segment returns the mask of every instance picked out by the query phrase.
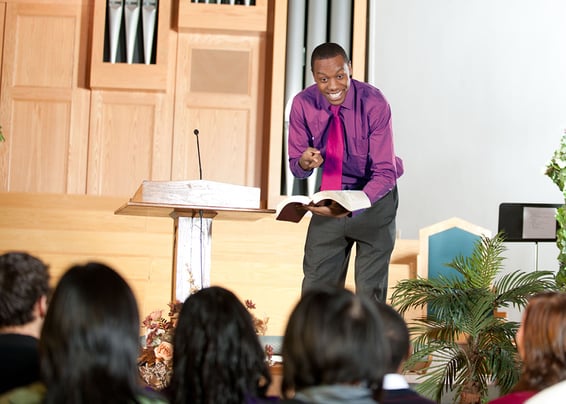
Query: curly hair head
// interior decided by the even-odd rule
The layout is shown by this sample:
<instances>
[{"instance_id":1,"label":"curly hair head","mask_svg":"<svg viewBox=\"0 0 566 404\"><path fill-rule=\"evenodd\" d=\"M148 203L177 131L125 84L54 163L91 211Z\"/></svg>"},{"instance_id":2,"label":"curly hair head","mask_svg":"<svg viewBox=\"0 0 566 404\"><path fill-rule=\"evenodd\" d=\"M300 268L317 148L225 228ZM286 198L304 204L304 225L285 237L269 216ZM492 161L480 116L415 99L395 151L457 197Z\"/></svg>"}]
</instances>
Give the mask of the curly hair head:
<instances>
[{"instance_id":1,"label":"curly hair head","mask_svg":"<svg viewBox=\"0 0 566 404\"><path fill-rule=\"evenodd\" d=\"M172 403L210 403L239 404L245 402L247 398L264 396L271 379L264 351L257 336L250 313L233 293L221 287L214 286L202 289L186 298L180 313L174 337L173 375L171 385Z\"/></svg>"}]
</instances>

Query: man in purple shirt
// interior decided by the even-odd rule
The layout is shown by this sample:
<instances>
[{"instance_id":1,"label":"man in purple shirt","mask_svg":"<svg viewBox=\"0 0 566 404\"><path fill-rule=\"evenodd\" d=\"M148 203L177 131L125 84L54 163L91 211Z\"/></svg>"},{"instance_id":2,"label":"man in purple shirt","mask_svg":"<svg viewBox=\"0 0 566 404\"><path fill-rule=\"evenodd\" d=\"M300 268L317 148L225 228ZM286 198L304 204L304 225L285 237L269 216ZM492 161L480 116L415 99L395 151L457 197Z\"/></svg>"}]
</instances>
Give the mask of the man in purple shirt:
<instances>
[{"instance_id":1,"label":"man in purple shirt","mask_svg":"<svg viewBox=\"0 0 566 404\"><path fill-rule=\"evenodd\" d=\"M385 301L387 293L388 267L395 240L395 221L398 202L396 181L403 173L402 160L395 156L394 150L390 107L380 90L368 84L351 79L352 66L343 48L335 43L323 43L314 49L311 58L311 68L315 83L295 96L291 107L288 145L290 170L296 178L306 178L312 174L314 168L321 167L324 175L324 162L326 157L328 132L332 118L330 107L339 105L343 131L342 190L364 190L373 205L365 210L349 212L336 203L322 206L308 206L307 209L313 213L306 238L303 266L304 275L302 291L324 284L344 286L351 249L356 242L355 279L357 292Z\"/></svg>"}]
</instances>

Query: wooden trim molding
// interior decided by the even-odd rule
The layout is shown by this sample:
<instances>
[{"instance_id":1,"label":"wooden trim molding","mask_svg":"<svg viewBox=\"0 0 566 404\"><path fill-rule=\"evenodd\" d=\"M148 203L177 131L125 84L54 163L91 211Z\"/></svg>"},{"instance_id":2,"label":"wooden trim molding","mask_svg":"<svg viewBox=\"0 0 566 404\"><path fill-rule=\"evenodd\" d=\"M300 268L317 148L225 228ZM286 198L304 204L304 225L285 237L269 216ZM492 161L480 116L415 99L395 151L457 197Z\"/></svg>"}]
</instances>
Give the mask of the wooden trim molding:
<instances>
[{"instance_id":1,"label":"wooden trim molding","mask_svg":"<svg viewBox=\"0 0 566 404\"><path fill-rule=\"evenodd\" d=\"M263 32L267 31L268 11L268 0L256 0L255 6L248 6L238 5L195 3L189 0L180 0L178 13L177 28L179 32L201 30L240 31Z\"/></svg>"}]
</instances>

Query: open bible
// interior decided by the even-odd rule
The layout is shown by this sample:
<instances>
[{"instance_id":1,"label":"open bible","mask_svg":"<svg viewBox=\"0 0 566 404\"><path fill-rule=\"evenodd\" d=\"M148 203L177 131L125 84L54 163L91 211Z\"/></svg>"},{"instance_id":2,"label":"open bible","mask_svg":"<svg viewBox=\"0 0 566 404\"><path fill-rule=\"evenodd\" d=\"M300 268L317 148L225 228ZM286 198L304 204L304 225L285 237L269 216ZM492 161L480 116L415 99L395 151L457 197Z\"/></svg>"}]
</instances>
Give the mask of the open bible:
<instances>
[{"instance_id":1,"label":"open bible","mask_svg":"<svg viewBox=\"0 0 566 404\"><path fill-rule=\"evenodd\" d=\"M306 213L305 206L311 204L320 205L327 201L335 201L349 211L353 211L370 207L371 203L365 192L358 190L327 190L318 192L309 197L304 195L294 195L287 198L282 201L277 205L275 216L276 220L295 222L299 222Z\"/></svg>"}]
</instances>

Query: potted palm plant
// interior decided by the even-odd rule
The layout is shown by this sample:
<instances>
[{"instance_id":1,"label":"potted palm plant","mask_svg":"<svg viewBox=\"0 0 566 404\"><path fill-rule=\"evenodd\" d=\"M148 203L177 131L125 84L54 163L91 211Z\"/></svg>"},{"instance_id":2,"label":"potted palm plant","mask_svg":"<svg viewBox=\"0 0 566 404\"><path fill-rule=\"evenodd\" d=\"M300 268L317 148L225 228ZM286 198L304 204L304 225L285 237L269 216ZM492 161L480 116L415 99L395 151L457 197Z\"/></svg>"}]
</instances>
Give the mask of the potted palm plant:
<instances>
[{"instance_id":1,"label":"potted palm plant","mask_svg":"<svg viewBox=\"0 0 566 404\"><path fill-rule=\"evenodd\" d=\"M402 314L410 308L428 307L428 314L410 324L413 341L414 353L406 364L407 368L432 357L432 363L425 375L419 376L417 390L423 394L439 402L445 392L453 391L459 403L480 403L485 401L488 391L488 385L492 382L499 387L501 394L507 393L519 378L519 365L515 343L515 335L519 324L497 314L500 309L512 306L521 308L526 305L528 297L539 292L555 288L554 275L549 271L522 272L516 271L497 278L503 267L504 238L501 233L492 238L483 235L476 243L470 257L459 256L446 265L454 269L459 276L439 276L433 279L416 278L400 281L393 290L392 303Z\"/></svg>"}]
</instances>

